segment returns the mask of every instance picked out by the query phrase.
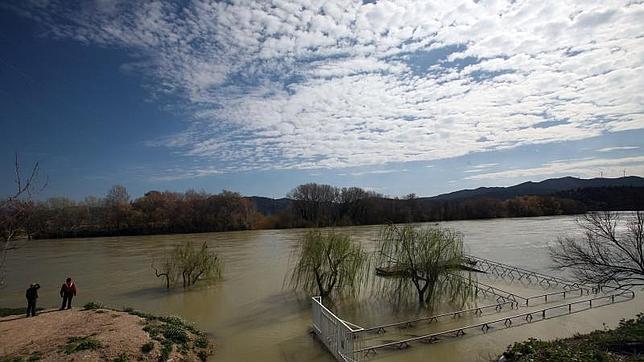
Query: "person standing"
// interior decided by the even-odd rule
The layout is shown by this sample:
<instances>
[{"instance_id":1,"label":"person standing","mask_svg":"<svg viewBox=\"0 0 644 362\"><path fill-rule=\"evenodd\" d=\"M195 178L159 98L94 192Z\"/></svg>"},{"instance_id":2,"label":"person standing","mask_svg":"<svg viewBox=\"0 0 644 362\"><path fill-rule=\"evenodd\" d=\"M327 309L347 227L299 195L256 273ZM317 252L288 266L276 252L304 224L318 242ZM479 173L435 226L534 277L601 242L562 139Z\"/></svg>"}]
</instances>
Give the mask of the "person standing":
<instances>
[{"instance_id":1,"label":"person standing","mask_svg":"<svg viewBox=\"0 0 644 362\"><path fill-rule=\"evenodd\" d=\"M36 304L38 296L38 290L41 286L37 283L32 283L28 289L26 290L27 308L27 317L34 316L36 316Z\"/></svg>"},{"instance_id":2,"label":"person standing","mask_svg":"<svg viewBox=\"0 0 644 362\"><path fill-rule=\"evenodd\" d=\"M67 277L66 282L61 286L60 295L63 299L62 304L60 310L71 309L71 303L73 298L76 294L77 290L76 287L71 278Z\"/></svg>"}]
</instances>

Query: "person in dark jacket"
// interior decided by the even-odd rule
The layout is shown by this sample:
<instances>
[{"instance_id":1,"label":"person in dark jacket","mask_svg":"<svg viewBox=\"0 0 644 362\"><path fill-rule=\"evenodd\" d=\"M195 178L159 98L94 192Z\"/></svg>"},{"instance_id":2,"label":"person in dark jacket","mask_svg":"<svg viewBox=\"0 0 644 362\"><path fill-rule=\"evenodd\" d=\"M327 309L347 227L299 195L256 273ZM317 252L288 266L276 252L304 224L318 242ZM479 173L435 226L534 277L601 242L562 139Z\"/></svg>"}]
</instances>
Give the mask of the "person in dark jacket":
<instances>
[{"instance_id":1,"label":"person in dark jacket","mask_svg":"<svg viewBox=\"0 0 644 362\"><path fill-rule=\"evenodd\" d=\"M76 295L77 291L76 287L71 278L67 277L66 282L61 286L60 295L63 299L62 304L60 310L67 309L71 309L71 303L74 296Z\"/></svg>"},{"instance_id":2,"label":"person in dark jacket","mask_svg":"<svg viewBox=\"0 0 644 362\"><path fill-rule=\"evenodd\" d=\"M41 286L37 283L32 283L28 289L26 290L27 308L27 317L34 316L36 316L36 304L38 296L38 290Z\"/></svg>"}]
</instances>

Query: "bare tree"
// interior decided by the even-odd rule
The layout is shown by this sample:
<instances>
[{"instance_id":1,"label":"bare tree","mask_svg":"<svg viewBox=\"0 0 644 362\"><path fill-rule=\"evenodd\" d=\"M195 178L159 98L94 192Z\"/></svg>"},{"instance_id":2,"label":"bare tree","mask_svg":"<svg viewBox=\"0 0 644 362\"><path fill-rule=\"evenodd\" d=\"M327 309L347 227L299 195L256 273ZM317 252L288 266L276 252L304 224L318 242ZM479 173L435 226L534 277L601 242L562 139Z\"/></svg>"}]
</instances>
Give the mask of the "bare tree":
<instances>
[{"instance_id":1,"label":"bare tree","mask_svg":"<svg viewBox=\"0 0 644 362\"><path fill-rule=\"evenodd\" d=\"M152 264L152 268L154 271L157 278L164 278L165 284L166 289L169 289L172 283L174 283L176 279L177 269L177 265L174 257L170 254L166 254L161 261L153 260Z\"/></svg>"},{"instance_id":2,"label":"bare tree","mask_svg":"<svg viewBox=\"0 0 644 362\"><path fill-rule=\"evenodd\" d=\"M303 220L311 223L315 226L326 225L331 224L335 216L333 212L334 207L334 203L338 201L340 191L336 188L332 186L323 184L309 183L310 184L299 185L288 193L287 197L293 200L293 205L296 211Z\"/></svg>"},{"instance_id":3,"label":"bare tree","mask_svg":"<svg viewBox=\"0 0 644 362\"><path fill-rule=\"evenodd\" d=\"M35 162L28 176L24 178L21 172L20 161L17 153L15 154L14 175L14 180L16 188L12 194L4 199L0 199L0 287L4 285L5 266L6 256L7 252L15 247L13 242L19 231L23 229L33 205L31 201L32 194L36 191L41 190L46 186L46 182L42 183L41 187L37 187L38 181L39 163Z\"/></svg>"},{"instance_id":4,"label":"bare tree","mask_svg":"<svg viewBox=\"0 0 644 362\"><path fill-rule=\"evenodd\" d=\"M557 268L571 270L575 276L583 283L602 285L613 284L621 287L644 286L644 211L638 211L626 217L625 224L619 214L608 211L587 213L578 223L585 234L581 238L565 237L560 237L554 246L550 246L550 254Z\"/></svg>"}]
</instances>

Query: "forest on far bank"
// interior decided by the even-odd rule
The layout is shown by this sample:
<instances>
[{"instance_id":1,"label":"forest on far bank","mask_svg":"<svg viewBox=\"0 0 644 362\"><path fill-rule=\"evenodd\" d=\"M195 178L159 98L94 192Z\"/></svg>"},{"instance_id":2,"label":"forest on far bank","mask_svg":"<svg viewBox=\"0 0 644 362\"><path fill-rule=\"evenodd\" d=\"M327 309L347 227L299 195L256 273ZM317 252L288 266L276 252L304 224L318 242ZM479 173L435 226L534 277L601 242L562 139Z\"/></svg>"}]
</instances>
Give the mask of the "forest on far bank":
<instances>
[{"instance_id":1,"label":"forest on far bank","mask_svg":"<svg viewBox=\"0 0 644 362\"><path fill-rule=\"evenodd\" d=\"M476 196L457 199L419 198L412 194L399 198L392 198L356 187L340 188L329 185L311 183L297 186L283 199L247 197L235 192L225 191L215 194L190 190L185 192L151 191L136 199L131 199L125 187L116 184L102 197L88 197L79 202L65 197L56 197L41 201L26 200L0 211L0 232L3 238L51 238L186 233L283 228L341 226L412 222L579 214L592 210L644 210L644 187L619 186L578 188L545 195L523 195L506 198Z\"/></svg>"}]
</instances>

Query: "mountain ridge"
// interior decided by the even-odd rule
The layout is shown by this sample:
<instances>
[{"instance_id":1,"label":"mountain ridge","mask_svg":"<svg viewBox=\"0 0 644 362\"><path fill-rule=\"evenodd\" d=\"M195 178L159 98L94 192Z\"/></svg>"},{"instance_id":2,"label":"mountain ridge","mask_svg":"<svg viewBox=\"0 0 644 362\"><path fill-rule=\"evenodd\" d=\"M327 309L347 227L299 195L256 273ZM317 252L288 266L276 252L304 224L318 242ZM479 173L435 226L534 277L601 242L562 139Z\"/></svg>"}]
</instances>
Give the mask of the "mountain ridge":
<instances>
[{"instance_id":1,"label":"mountain ridge","mask_svg":"<svg viewBox=\"0 0 644 362\"><path fill-rule=\"evenodd\" d=\"M644 178L637 176L630 176L614 178L594 178L586 179L567 176L558 178L551 178L536 182L530 181L510 186L481 187L473 189L467 189L441 194L434 196L420 197L416 199L422 202L461 201L466 199L489 198L504 200L520 196L537 195L541 196L558 194L563 192L589 188L616 187L644 187ZM265 215L272 215L277 214L289 207L292 200L286 197L273 199L268 197L256 196L247 196L246 198L251 201L257 210Z\"/></svg>"},{"instance_id":2,"label":"mountain ridge","mask_svg":"<svg viewBox=\"0 0 644 362\"><path fill-rule=\"evenodd\" d=\"M552 178L537 182L529 181L510 186L486 187L481 187L474 189L469 189L461 190L429 197L422 197L422 199L437 201L447 201L478 197L487 197L501 199L507 199L519 196L532 195L548 195L564 191L594 187L622 187L626 186L635 187L644 187L644 178L637 176L630 176L614 178L595 178L585 179L568 176L559 178Z\"/></svg>"}]
</instances>

